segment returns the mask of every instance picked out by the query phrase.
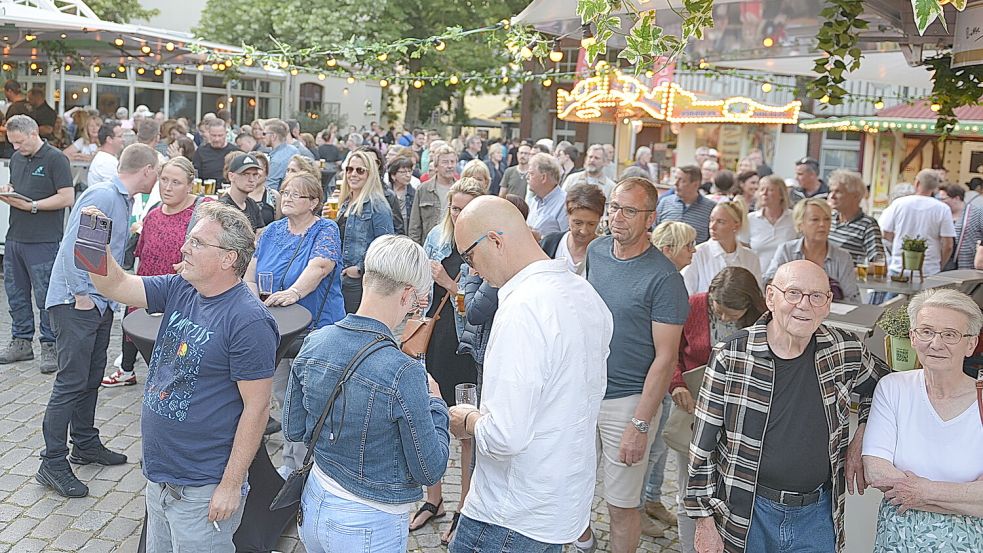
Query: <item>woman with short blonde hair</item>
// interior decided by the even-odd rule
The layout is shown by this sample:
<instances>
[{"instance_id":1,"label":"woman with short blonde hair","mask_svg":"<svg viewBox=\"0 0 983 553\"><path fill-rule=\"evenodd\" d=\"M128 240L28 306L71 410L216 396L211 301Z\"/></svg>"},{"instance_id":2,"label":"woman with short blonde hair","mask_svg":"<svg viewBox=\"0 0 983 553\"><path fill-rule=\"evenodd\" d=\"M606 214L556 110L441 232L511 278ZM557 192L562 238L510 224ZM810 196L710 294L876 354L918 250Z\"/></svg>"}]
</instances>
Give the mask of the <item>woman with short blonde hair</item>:
<instances>
[{"instance_id":1,"label":"woman with short blonde hair","mask_svg":"<svg viewBox=\"0 0 983 553\"><path fill-rule=\"evenodd\" d=\"M690 224L672 221L668 221L658 224L651 234L651 244L661 251L680 271L691 263L696 247L695 241L697 237L696 231Z\"/></svg>"},{"instance_id":2,"label":"woman with short blonde hair","mask_svg":"<svg viewBox=\"0 0 983 553\"><path fill-rule=\"evenodd\" d=\"M775 175L770 175L759 180L757 188L756 204L757 210L749 214L747 224L740 237L740 241L748 246L758 256L760 273L766 272L778 248L784 243L795 238L798 234L789 205L788 189L783 179Z\"/></svg>"},{"instance_id":3,"label":"woman with short blonde hair","mask_svg":"<svg viewBox=\"0 0 983 553\"><path fill-rule=\"evenodd\" d=\"M484 193L488 193L488 189L491 183L491 176L487 166L484 162L478 159L474 159L466 163L460 175L462 179L467 178L471 178L477 181L482 187Z\"/></svg>"},{"instance_id":4,"label":"woman with short blonde hair","mask_svg":"<svg viewBox=\"0 0 983 553\"><path fill-rule=\"evenodd\" d=\"M698 246L693 256L692 264L681 271L688 291L691 295L707 291L713 278L725 267L744 267L760 282L760 262L756 254L738 241L738 236L747 221L745 205L739 201L720 201L712 211L709 223L710 239Z\"/></svg>"}]
</instances>

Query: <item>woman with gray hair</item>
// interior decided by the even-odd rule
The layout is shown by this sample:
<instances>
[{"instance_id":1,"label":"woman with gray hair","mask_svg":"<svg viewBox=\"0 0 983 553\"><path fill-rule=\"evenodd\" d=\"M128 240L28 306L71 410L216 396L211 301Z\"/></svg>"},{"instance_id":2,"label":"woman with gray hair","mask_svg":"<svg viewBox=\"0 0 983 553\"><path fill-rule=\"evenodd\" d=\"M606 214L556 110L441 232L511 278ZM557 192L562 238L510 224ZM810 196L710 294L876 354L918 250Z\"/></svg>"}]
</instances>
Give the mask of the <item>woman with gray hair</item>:
<instances>
[{"instance_id":1,"label":"woman with gray hair","mask_svg":"<svg viewBox=\"0 0 983 553\"><path fill-rule=\"evenodd\" d=\"M967 371L965 361L976 349L983 320L983 312L971 297L956 290L940 288L924 291L913 298L907 309L912 325L910 337L923 369L891 374L881 379L874 393L872 408L863 436L863 463L867 482L886 493L878 514L874 552L983 551L983 370Z\"/></svg>"},{"instance_id":2,"label":"woman with gray hair","mask_svg":"<svg viewBox=\"0 0 983 553\"><path fill-rule=\"evenodd\" d=\"M284 407L284 433L287 440L306 443L310 450L304 464L314 463L303 492L297 526L307 552L366 550L370 535L372 552L403 552L407 550L409 514L415 502L422 497L421 487L436 484L445 472L449 455L448 411L436 383L428 377L422 363L401 352L392 333L408 314L426 304L432 283L430 263L422 247L403 235L385 235L374 240L365 252L362 299L357 312L309 334L292 367Z\"/></svg>"}]
</instances>

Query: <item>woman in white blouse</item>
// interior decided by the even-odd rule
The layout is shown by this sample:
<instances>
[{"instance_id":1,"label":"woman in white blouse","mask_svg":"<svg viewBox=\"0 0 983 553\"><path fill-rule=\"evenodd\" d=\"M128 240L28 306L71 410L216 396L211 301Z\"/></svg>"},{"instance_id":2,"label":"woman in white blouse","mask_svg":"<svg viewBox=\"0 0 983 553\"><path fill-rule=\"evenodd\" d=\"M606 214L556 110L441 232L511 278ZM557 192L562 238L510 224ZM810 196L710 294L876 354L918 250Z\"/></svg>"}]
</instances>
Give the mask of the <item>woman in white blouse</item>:
<instances>
[{"instance_id":1,"label":"woman in white blouse","mask_svg":"<svg viewBox=\"0 0 983 553\"><path fill-rule=\"evenodd\" d=\"M709 224L710 239L697 247L691 264L681 272L690 295L707 291L712 280L723 268L731 266L742 267L751 272L760 284L761 278L760 263L756 254L738 241L738 236L747 221L746 210L743 203L735 201L723 201L718 203L711 213Z\"/></svg>"},{"instance_id":2,"label":"woman in white blouse","mask_svg":"<svg viewBox=\"0 0 983 553\"><path fill-rule=\"evenodd\" d=\"M964 372L964 359L974 354L983 320L983 312L972 298L956 290L937 288L920 293L911 300L907 310L912 323L910 337L923 369L890 374L879 381L875 391L871 413L863 433L863 464L867 482L886 493L879 510L874 553L983 551L983 401L976 393L977 378Z\"/></svg>"},{"instance_id":3,"label":"woman in white blouse","mask_svg":"<svg viewBox=\"0 0 983 553\"><path fill-rule=\"evenodd\" d=\"M775 253L780 245L798 236L789 206L788 190L783 179L775 174L759 179L756 204L760 209L749 214L747 225L741 235L741 242L749 246L759 259L759 274L766 271Z\"/></svg>"}]
</instances>

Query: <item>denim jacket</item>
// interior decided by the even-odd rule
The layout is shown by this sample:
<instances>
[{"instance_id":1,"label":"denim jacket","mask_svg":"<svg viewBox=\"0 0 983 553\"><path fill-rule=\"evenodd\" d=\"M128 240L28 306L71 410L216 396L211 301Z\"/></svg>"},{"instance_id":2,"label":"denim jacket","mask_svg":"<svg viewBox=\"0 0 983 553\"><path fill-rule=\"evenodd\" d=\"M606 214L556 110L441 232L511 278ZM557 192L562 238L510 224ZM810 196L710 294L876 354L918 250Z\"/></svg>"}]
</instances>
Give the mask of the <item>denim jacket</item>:
<instances>
[{"instance_id":1,"label":"denim jacket","mask_svg":"<svg viewBox=\"0 0 983 553\"><path fill-rule=\"evenodd\" d=\"M452 248L451 242L441 242L441 226L436 226L428 233L423 246L426 254L430 260L434 261L441 262L451 254ZM464 330L465 318L455 307L454 311L456 332L458 339L460 339ZM431 296L430 301L427 307L427 313L434 302L440 302L442 298ZM455 298L451 297L448 301L454 306Z\"/></svg>"},{"instance_id":2,"label":"denim jacket","mask_svg":"<svg viewBox=\"0 0 983 553\"><path fill-rule=\"evenodd\" d=\"M366 199L363 203L362 213L358 216L353 212L346 220L344 229L342 257L342 268L357 266L364 274L364 257L369 246L374 239L382 235L394 233L394 228L391 209L386 201L373 201ZM340 208L341 213L348 209L348 203L347 200Z\"/></svg>"},{"instance_id":3,"label":"denim jacket","mask_svg":"<svg viewBox=\"0 0 983 553\"><path fill-rule=\"evenodd\" d=\"M369 500L387 504L402 504L422 499L421 486L430 486L440 481L447 467L450 437L448 408L440 397L430 397L426 372L422 363L407 356L394 346L376 349L357 366L337 398L331 415L326 421L316 444L309 444L315 426L348 363L361 348L380 335L393 339L390 329L377 320L352 314L338 322L314 331L308 336L292 366L284 404L283 429L287 440L306 443L314 449L314 459L319 469L352 494Z\"/></svg>"}]
</instances>

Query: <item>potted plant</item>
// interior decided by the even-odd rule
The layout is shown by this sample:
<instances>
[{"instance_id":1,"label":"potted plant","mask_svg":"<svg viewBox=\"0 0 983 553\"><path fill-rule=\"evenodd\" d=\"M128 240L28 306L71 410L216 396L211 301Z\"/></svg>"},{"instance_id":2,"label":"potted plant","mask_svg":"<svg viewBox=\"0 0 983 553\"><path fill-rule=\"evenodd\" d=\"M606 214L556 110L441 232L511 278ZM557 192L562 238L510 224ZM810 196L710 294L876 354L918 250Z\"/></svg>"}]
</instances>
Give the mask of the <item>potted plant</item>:
<instances>
[{"instance_id":1,"label":"potted plant","mask_svg":"<svg viewBox=\"0 0 983 553\"><path fill-rule=\"evenodd\" d=\"M915 351L910 340L910 321L905 304L896 308L886 310L876 324L885 332L885 351L888 365L895 371L902 371L911 370L919 366Z\"/></svg>"},{"instance_id":2,"label":"potted plant","mask_svg":"<svg viewBox=\"0 0 983 553\"><path fill-rule=\"evenodd\" d=\"M920 270L923 264L925 252L927 249L927 240L918 236L915 237L905 236L902 241L902 251L903 269L908 270Z\"/></svg>"}]
</instances>

